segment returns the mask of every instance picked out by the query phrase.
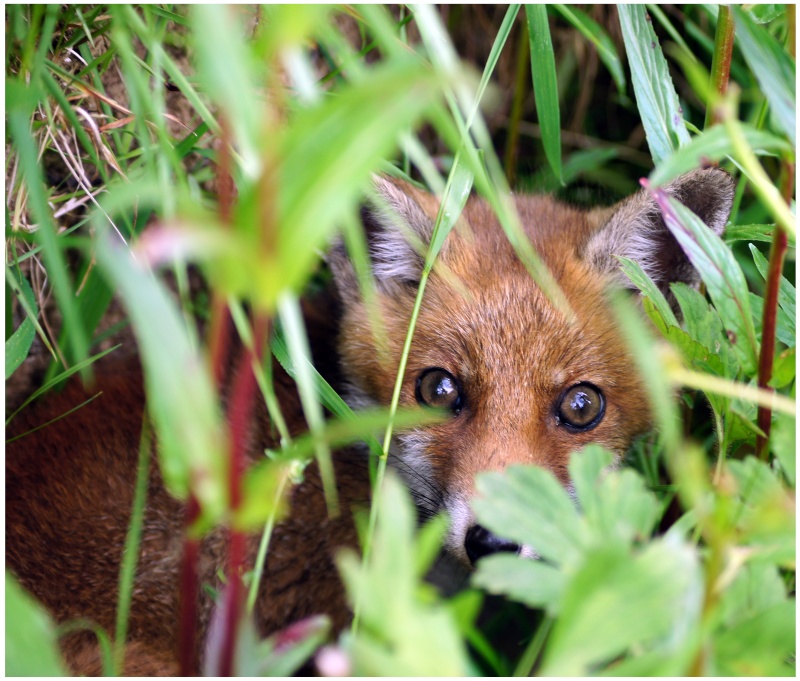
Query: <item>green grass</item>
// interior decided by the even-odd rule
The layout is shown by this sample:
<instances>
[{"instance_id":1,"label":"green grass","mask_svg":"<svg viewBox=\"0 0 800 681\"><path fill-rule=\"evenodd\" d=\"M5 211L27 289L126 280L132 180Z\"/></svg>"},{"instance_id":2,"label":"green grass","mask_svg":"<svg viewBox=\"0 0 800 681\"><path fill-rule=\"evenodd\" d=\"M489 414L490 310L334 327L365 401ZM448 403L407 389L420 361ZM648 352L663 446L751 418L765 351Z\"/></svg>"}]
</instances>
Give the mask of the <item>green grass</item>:
<instances>
[{"instance_id":1,"label":"green grass","mask_svg":"<svg viewBox=\"0 0 800 681\"><path fill-rule=\"evenodd\" d=\"M21 408L76 373L90 378L113 292L122 296L142 356L148 399L165 482L176 496L198 500L205 530L240 512L263 531L261 562L277 517L277 500L307 462L317 456L332 513L337 505L329 448L366 437L379 463L363 558L345 557L340 564L357 611L354 627L336 642L355 673L544 674L777 674L794 672L795 242L794 194L795 122L794 6L736 6L728 16L715 6L530 6L457 8L410 7L395 17L385 7L13 6L6 8L7 196L6 302L20 313L6 324L7 381L24 360L50 365L43 384ZM493 650L476 629L472 595L443 600L421 583L442 534L436 522L414 531L410 498L385 477L387 447L396 428L410 421L396 408L417 314L410 320L392 403L381 413L355 417L310 364L297 301L304 292L327 281L318 255L341 231L363 282L371 272L358 215L373 173L420 178L442 201L414 312L425 296L425 280L471 189L487 200L532 276L558 306L569 309L554 279L522 234L509 188L544 187L573 203L609 203L636 189L643 175L685 243L705 285L703 295L677 289L681 322L642 271L622 263L643 296L650 327L620 304L620 322L650 386L658 430L638 443L627 470L603 473L605 452L590 450L572 461L580 511L544 471L493 474L478 482L493 497L517 488L528 503L501 514L489 504L477 509L482 523L502 528L520 514L541 513L545 491L565 508L552 531L582 537L573 547L553 547L552 566L498 555L483 563L473 586L546 611L515 660ZM229 436L209 354L221 332L212 310L215 301L231 312L252 360L266 355L258 391L276 415L269 364L274 353L298 384L311 435L292 441L278 417L283 449L244 481L242 508L233 507L224 462ZM725 240L709 239L693 215L658 192L671 179L705 162L717 162L737 179L735 207ZM8 651L28 629L46 638L47 655L37 660L10 658L7 674L50 673L58 668L52 630L35 602L15 595L6 605ZM285 672L303 660L282 658L274 643L248 640L239 648ZM127 604L135 573L131 549L119 580L122 597L113 650L126 635ZM190 293L190 263L200 268L209 303L198 308ZM147 268L174 272L179 301ZM128 540L135 547L143 507L138 496ZM671 343L662 363L652 362L656 334ZM716 30L733 16L735 50ZM512 166L497 159L507 140L516 140ZM33 267L47 271L46 290L34 289ZM374 609L375 593L386 595L391 618ZM283 331L269 340L258 334L277 320ZM532 62L518 58L525 28ZM664 516L674 496L679 520ZM699 348L726 361L701 360Z\"/></svg>"}]
</instances>

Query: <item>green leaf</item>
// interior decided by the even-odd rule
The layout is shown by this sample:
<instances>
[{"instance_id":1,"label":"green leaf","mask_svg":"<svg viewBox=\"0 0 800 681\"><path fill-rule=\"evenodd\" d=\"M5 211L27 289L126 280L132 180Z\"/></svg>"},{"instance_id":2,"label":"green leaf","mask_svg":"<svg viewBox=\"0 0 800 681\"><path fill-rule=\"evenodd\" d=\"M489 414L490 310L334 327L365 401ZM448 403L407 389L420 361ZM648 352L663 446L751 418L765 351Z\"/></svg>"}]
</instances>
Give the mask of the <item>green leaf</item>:
<instances>
[{"instance_id":1,"label":"green leaf","mask_svg":"<svg viewBox=\"0 0 800 681\"><path fill-rule=\"evenodd\" d=\"M789 318L785 311L779 306L776 312L776 339L788 347L795 347L797 339L794 320ZM754 293L750 292L749 297L752 314L753 322L756 334L760 337L762 333L763 311L764 299Z\"/></svg>"},{"instance_id":2,"label":"green leaf","mask_svg":"<svg viewBox=\"0 0 800 681\"><path fill-rule=\"evenodd\" d=\"M477 497L471 503L482 525L499 535L522 545L528 545L538 554L549 561L564 565L573 564L579 557L584 540L584 529L577 512L567 493L550 471L540 468L512 466L502 473L488 472L479 474L476 479Z\"/></svg>"},{"instance_id":3,"label":"green leaf","mask_svg":"<svg viewBox=\"0 0 800 681\"><path fill-rule=\"evenodd\" d=\"M733 583L720 592L720 618L723 624L727 628L746 621L786 601L785 587L776 566L766 563L746 563L739 570Z\"/></svg>"},{"instance_id":4,"label":"green leaf","mask_svg":"<svg viewBox=\"0 0 800 681\"><path fill-rule=\"evenodd\" d=\"M148 408L154 423L159 444L159 460L165 483L170 493L185 499L191 489L210 519L216 519L222 516L228 505L227 466L221 417L206 362L194 351L184 323L170 296L148 270L141 269L128 251L113 243L111 234L107 231L97 239L97 259L107 277L117 288L130 314L141 354L148 399Z\"/></svg>"},{"instance_id":5,"label":"green leaf","mask_svg":"<svg viewBox=\"0 0 800 681\"><path fill-rule=\"evenodd\" d=\"M660 160L650 177L651 184L661 186L680 175L713 161L721 161L735 152L728 128L720 125L711 128L687 142L680 149L676 149ZM793 147L780 137L745 124L740 125L744 137L756 153L769 154L793 154Z\"/></svg>"},{"instance_id":6,"label":"green leaf","mask_svg":"<svg viewBox=\"0 0 800 681\"><path fill-rule=\"evenodd\" d=\"M751 241L772 242L775 228L775 224L752 224L750 225L728 225L725 232L724 236L726 243L732 243L738 241ZM793 248L797 245L793 234L787 234L789 243Z\"/></svg>"},{"instance_id":7,"label":"green leaf","mask_svg":"<svg viewBox=\"0 0 800 681\"><path fill-rule=\"evenodd\" d=\"M5 640L5 673L9 676L67 676L68 674L59 652L55 627L45 608L23 589L9 571L5 573L5 611L6 615Z\"/></svg>"},{"instance_id":8,"label":"green leaf","mask_svg":"<svg viewBox=\"0 0 800 681\"><path fill-rule=\"evenodd\" d=\"M555 4L554 6L573 26L579 30L584 37L591 41L597 50L599 57L609 71L621 95L626 96L626 80L620 59L613 41L608 34L602 27L580 10L561 4Z\"/></svg>"},{"instance_id":9,"label":"green leaf","mask_svg":"<svg viewBox=\"0 0 800 681\"><path fill-rule=\"evenodd\" d=\"M596 666L610 661L627 651L650 647L663 650L675 650L681 643L689 640L699 623L703 602L703 579L696 551L687 544L677 541L661 539L649 544L638 556L632 556L626 551L609 547L596 549L588 554L584 563L568 582L565 592L561 614L552 631L540 674L545 675L585 676L596 670Z\"/></svg>"},{"instance_id":10,"label":"green leaf","mask_svg":"<svg viewBox=\"0 0 800 681\"><path fill-rule=\"evenodd\" d=\"M255 261L262 277L270 276L261 287L261 295L268 304L281 289L297 287L304 282L317 258L316 251L324 246L345 214L355 210L363 188L381 158L389 154L400 134L436 105L441 90L438 78L422 66L416 58L409 55L379 65L358 80L316 106L298 113L279 145L281 162L281 190L278 196L278 254L274 262Z\"/></svg>"},{"instance_id":11,"label":"green leaf","mask_svg":"<svg viewBox=\"0 0 800 681\"><path fill-rule=\"evenodd\" d=\"M660 189L654 189L653 193L660 207L666 224L705 283L709 294L728 332L731 344L747 374L755 375L759 350L751 313L747 285L743 274L731 251L720 238L686 207Z\"/></svg>"},{"instance_id":12,"label":"green leaf","mask_svg":"<svg viewBox=\"0 0 800 681\"><path fill-rule=\"evenodd\" d=\"M35 328L32 319L26 315L25 319L6 341L5 346L5 378L8 379L26 358L35 337ZM21 294L25 299L29 308L37 315L38 311L34 294L26 278L20 277L19 282L21 286Z\"/></svg>"},{"instance_id":13,"label":"green leaf","mask_svg":"<svg viewBox=\"0 0 800 681\"><path fill-rule=\"evenodd\" d=\"M733 379L737 373L738 367L721 320L716 310L710 305L705 297L695 289L681 282L671 283L670 288L678 303L681 310L684 326L690 337L719 357L727 370L723 375Z\"/></svg>"},{"instance_id":14,"label":"green leaf","mask_svg":"<svg viewBox=\"0 0 800 681\"><path fill-rule=\"evenodd\" d=\"M795 676L794 670L788 661L789 657L794 655L796 640L796 609L794 601L787 601L774 606L750 619L726 630L715 637L713 649L715 666L714 674L724 676Z\"/></svg>"},{"instance_id":15,"label":"green leaf","mask_svg":"<svg viewBox=\"0 0 800 681\"><path fill-rule=\"evenodd\" d=\"M777 389L781 389L789 385L796 378L796 348L792 347L780 353L775 357L773 367L773 375L769 382L770 386Z\"/></svg>"},{"instance_id":16,"label":"green leaf","mask_svg":"<svg viewBox=\"0 0 800 681\"><path fill-rule=\"evenodd\" d=\"M788 328L790 333L795 334L796 304L796 289L787 278L781 275L779 284L778 295L778 303L781 309L786 313L789 325ZM758 270L764 280L766 280L769 268L769 264L767 260L752 243L749 247Z\"/></svg>"},{"instance_id":17,"label":"green leaf","mask_svg":"<svg viewBox=\"0 0 800 681\"><path fill-rule=\"evenodd\" d=\"M477 571L472 579L472 584L494 594L504 595L513 600L535 608L545 608L552 613L557 613L567 579L566 574L560 569L546 563L509 554L495 554L483 558L478 562Z\"/></svg>"},{"instance_id":18,"label":"green leaf","mask_svg":"<svg viewBox=\"0 0 800 681\"><path fill-rule=\"evenodd\" d=\"M404 676L463 676L468 668L466 652L450 610L439 604L429 585L420 585L414 547L416 511L408 491L390 470L386 477L380 495L376 495L379 506L370 564L365 568L353 552L342 552L337 560L350 600L361 604L361 621L356 634L346 638L344 643L350 649L354 675L376 676L391 670L393 674Z\"/></svg>"},{"instance_id":19,"label":"green leaf","mask_svg":"<svg viewBox=\"0 0 800 681\"><path fill-rule=\"evenodd\" d=\"M630 545L633 541L648 538L658 518L659 505L654 495L645 488L644 479L631 469L611 472L609 468L615 458L611 453L596 444L590 444L573 455L569 465L570 477L573 481L578 502L583 511L594 543L604 545L615 544Z\"/></svg>"},{"instance_id":20,"label":"green leaf","mask_svg":"<svg viewBox=\"0 0 800 681\"><path fill-rule=\"evenodd\" d=\"M554 52L551 39L546 6L542 4L525 5L530 44L531 68L537 115L541 129L545 155L559 183L563 184L561 165L561 141L560 114Z\"/></svg>"},{"instance_id":21,"label":"green leaf","mask_svg":"<svg viewBox=\"0 0 800 681\"><path fill-rule=\"evenodd\" d=\"M649 18L643 5L624 5L619 5L619 15L637 103L653 161L657 166L674 151L690 141L683 119L683 115L667 64Z\"/></svg>"},{"instance_id":22,"label":"green leaf","mask_svg":"<svg viewBox=\"0 0 800 681\"><path fill-rule=\"evenodd\" d=\"M776 18L785 14L785 5L781 4L772 4L767 3L763 4L751 4L747 5L743 8L755 23L762 24L768 23Z\"/></svg>"},{"instance_id":23,"label":"green leaf","mask_svg":"<svg viewBox=\"0 0 800 681\"><path fill-rule=\"evenodd\" d=\"M774 119L782 130L788 137L793 147L796 145L796 108L795 99L796 77L795 62L764 26L756 25L740 7L733 4L732 8L736 21L736 40L751 71L760 85L761 90L769 103Z\"/></svg>"},{"instance_id":24,"label":"green leaf","mask_svg":"<svg viewBox=\"0 0 800 681\"><path fill-rule=\"evenodd\" d=\"M234 656L234 668L236 676L251 677L289 677L297 673L300 668L328 638L331 627L329 619L325 616L312 616L297 622L263 640L259 640L258 633L252 619L248 617L239 625Z\"/></svg>"},{"instance_id":25,"label":"green leaf","mask_svg":"<svg viewBox=\"0 0 800 681\"><path fill-rule=\"evenodd\" d=\"M679 324L666 299L652 280L636 261L623 256L615 256L621 264L621 269L635 286L648 298L651 300L666 324L677 327Z\"/></svg>"},{"instance_id":26,"label":"green leaf","mask_svg":"<svg viewBox=\"0 0 800 681\"><path fill-rule=\"evenodd\" d=\"M774 419L770 435L770 448L780 462L780 466L789 483L794 487L796 480L796 419L786 414L777 414Z\"/></svg>"}]
</instances>

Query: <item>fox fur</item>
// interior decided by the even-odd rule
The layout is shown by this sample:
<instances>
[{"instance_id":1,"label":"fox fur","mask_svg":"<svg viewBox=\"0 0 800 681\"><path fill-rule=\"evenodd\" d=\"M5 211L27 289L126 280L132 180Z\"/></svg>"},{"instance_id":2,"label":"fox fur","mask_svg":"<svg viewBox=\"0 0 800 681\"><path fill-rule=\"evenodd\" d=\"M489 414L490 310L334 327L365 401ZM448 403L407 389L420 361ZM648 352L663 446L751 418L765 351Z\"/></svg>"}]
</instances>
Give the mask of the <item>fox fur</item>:
<instances>
[{"instance_id":1,"label":"fox fur","mask_svg":"<svg viewBox=\"0 0 800 681\"><path fill-rule=\"evenodd\" d=\"M591 210L577 209L544 196L517 196L514 201L526 235L559 285L576 317L570 321L534 283L486 202L472 197L444 245L427 284L402 384L400 406L413 407L426 400L452 399L452 414L442 422L396 434L389 459L412 491L422 518L444 510L452 519L443 550L450 560L468 570L475 557L468 549L476 524L470 505L476 474L516 463L546 467L569 489L569 454L594 441L622 456L634 438L651 424L647 394L607 305L608 285L626 286L614 255L634 258L668 296L670 282L696 283L697 275L665 225L654 200L642 190L614 207ZM113 633L122 550L130 518L144 402L141 368L135 355L101 361L96 384L90 391L76 383L25 410L12 421L9 437L29 432L101 392L100 396L67 416L8 444L6 458L6 562L21 583L39 599L60 623L84 617ZM379 177L374 184L380 200L362 211L383 334L375 333L354 267L341 243L333 246L328 258L334 286L322 299L305 304L313 351L328 379L355 408L389 404L424 260L438 209L437 198L404 182ZM345 514L330 520L315 466L290 496L290 515L275 528L255 612L257 628L265 636L311 614L329 614L336 629L345 627L351 615L332 559L338 548L358 546L351 510L368 504L370 493L366 452L355 446L334 453L337 483ZM124 672L131 675L177 674L179 580L185 507L165 491L153 450L141 552L137 567ZM719 234L723 231L733 199L732 179L713 167L684 175L665 187ZM101 666L95 635L84 630L63 637L62 647L73 673L100 674ZM218 588L226 553L223 530L214 530L201 541L200 584ZM306 429L293 381L276 366L276 392L293 435ZM277 445L263 405L252 422L247 457L254 462ZM199 670L214 603L206 591L200 590L196 659ZM575 412L600 400L603 406L591 422L576 427L564 416L565 400ZM246 569L251 569L260 537L249 538ZM499 545L490 537L486 552Z\"/></svg>"}]
</instances>

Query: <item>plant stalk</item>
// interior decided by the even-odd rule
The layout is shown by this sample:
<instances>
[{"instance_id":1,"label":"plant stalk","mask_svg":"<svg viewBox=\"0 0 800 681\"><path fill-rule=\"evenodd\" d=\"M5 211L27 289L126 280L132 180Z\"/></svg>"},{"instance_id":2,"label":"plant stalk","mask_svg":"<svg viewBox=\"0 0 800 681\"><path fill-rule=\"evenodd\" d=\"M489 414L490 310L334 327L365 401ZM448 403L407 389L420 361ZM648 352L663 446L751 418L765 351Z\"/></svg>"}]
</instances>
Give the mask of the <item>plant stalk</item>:
<instances>
[{"instance_id":1,"label":"plant stalk","mask_svg":"<svg viewBox=\"0 0 800 681\"><path fill-rule=\"evenodd\" d=\"M179 647L179 662L180 676L187 677L196 676L195 657L197 631L198 613L197 600L199 588L199 578L197 568L199 557L200 540L192 534L191 529L200 516L200 505L194 494L190 492L185 512L183 554L181 569Z\"/></svg>"},{"instance_id":2,"label":"plant stalk","mask_svg":"<svg viewBox=\"0 0 800 681\"><path fill-rule=\"evenodd\" d=\"M730 73L730 69L734 40L735 25L730 6L720 4L711 69L711 90L721 96L727 92ZM721 117L717 107L707 106L704 128L707 129L720 122Z\"/></svg>"},{"instance_id":3,"label":"plant stalk","mask_svg":"<svg viewBox=\"0 0 800 681\"><path fill-rule=\"evenodd\" d=\"M771 247L766 282L762 326L762 340L758 373L758 387L770 391L774 390L768 385L772 377L776 342L778 295L785 256L788 249L788 240L786 232L780 224L776 224ZM769 452L768 445L771 428L772 410L765 406L759 406L757 419L758 425L764 435L758 435L756 439L756 452L759 459L766 460ZM788 205L793 194L795 167L791 161L783 160L781 194Z\"/></svg>"},{"instance_id":4,"label":"plant stalk","mask_svg":"<svg viewBox=\"0 0 800 681\"><path fill-rule=\"evenodd\" d=\"M260 366L269 327L269 318L263 313L257 315L254 321L254 343L252 349L243 348L239 358L228 410L229 436L229 506L231 515L234 519L242 501L242 481L246 464L246 445L257 386L257 382L253 367ZM229 528L228 538L227 585L228 594L223 603L225 608L219 675L232 676L234 672L234 654L236 646L236 634L241 616L244 599L242 572L245 560L246 535L234 525Z\"/></svg>"}]
</instances>

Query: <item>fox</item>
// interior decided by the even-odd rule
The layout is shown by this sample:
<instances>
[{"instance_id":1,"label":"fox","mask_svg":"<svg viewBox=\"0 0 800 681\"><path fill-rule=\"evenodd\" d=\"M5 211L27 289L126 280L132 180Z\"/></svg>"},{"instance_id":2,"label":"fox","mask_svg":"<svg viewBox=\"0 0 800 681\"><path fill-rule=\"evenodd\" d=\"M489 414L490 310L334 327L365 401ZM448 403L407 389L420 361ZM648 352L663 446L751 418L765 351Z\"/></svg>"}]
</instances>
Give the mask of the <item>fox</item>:
<instances>
[{"instance_id":1,"label":"fox","mask_svg":"<svg viewBox=\"0 0 800 681\"><path fill-rule=\"evenodd\" d=\"M648 394L609 306L609 288L630 289L632 306L637 292L620 270L616 255L634 259L670 300L670 283L698 284L699 277L667 226L652 195L642 189L615 205L590 209L572 206L547 195L515 195L513 199L524 233L554 278L573 313L570 317L536 284L486 201L472 195L442 247L423 294L400 391L401 408L438 408L443 419L394 434L388 461L412 493L421 521L442 512L450 518L441 553L454 574L467 574L483 556L507 550L536 559L536 547L521 547L479 525L472 510L476 475L518 464L544 467L569 490L569 455L590 443L599 443L621 459L635 438L652 427ZM77 382L24 410L11 421L6 454L6 564L22 585L48 609L55 621L90 620L110 634L114 631L121 552L130 519L145 400L140 362L135 352L98 362L96 384L90 389ZM441 199L409 182L380 175L361 212L376 297L368 306L355 267L341 239L333 244L326 258L332 281L328 290L303 302L311 349L317 368L354 409L390 405L406 335ZM367 447L356 444L333 453L336 483L343 513L329 517L319 472L313 462L290 494L288 515L274 529L254 611L257 630L264 637L314 614L326 614L337 632L353 617L334 563L338 550L359 547L354 515L368 506L371 494ZM125 675L175 675L178 671L181 553L186 504L167 493L157 465L157 442L151 452L145 513L124 658ZM724 230L733 202L733 180L725 171L711 167L690 171L663 189L688 207L718 235ZM210 591L221 586L219 574L225 564L226 536L220 527L202 538L198 568L202 589L197 592L197 628L192 669L202 670L215 603ZM65 660L74 674L101 674L101 654L93 631L71 630L59 640ZM292 435L307 429L294 383L276 362L274 372L275 391ZM278 445L266 408L258 404L250 424L246 457L252 465ZM260 536L248 537L244 570L252 569ZM430 578L445 590L458 579L439 575ZM374 313L385 333L374 334Z\"/></svg>"}]
</instances>

